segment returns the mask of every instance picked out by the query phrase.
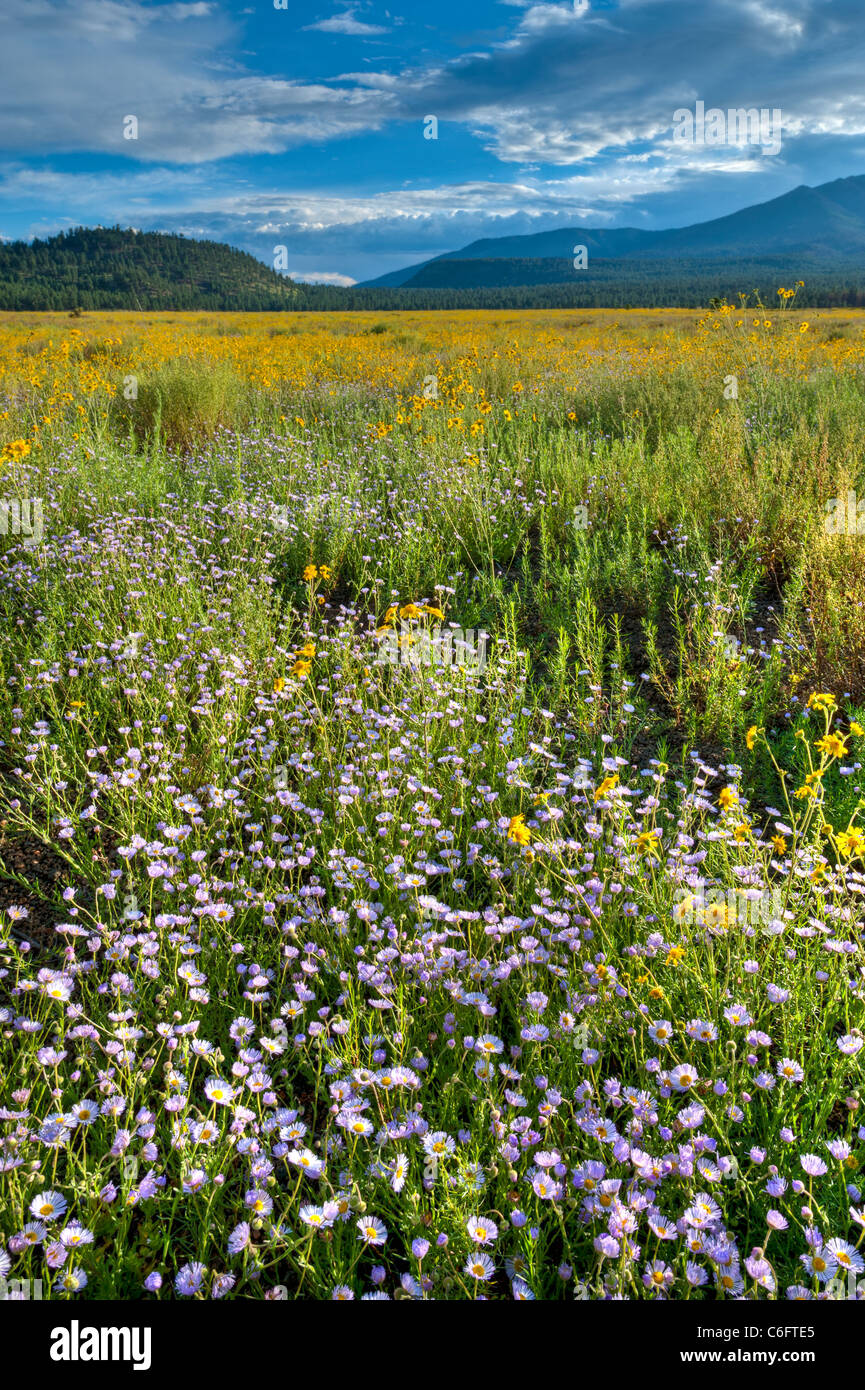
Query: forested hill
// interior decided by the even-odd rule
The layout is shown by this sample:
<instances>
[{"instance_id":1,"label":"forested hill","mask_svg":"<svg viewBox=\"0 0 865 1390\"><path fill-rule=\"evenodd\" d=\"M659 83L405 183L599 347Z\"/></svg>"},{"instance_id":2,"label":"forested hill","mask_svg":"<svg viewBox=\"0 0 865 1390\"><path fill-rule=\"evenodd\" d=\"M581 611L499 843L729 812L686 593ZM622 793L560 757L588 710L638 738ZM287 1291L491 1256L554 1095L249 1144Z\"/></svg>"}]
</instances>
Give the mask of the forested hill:
<instances>
[{"instance_id":1,"label":"forested hill","mask_svg":"<svg viewBox=\"0 0 865 1390\"><path fill-rule=\"evenodd\" d=\"M215 310L273 310L297 308L298 286L248 254L222 243L195 240L170 234L116 228L79 228L45 240L0 244L0 308L8 310L138 309Z\"/></svg>"}]
</instances>

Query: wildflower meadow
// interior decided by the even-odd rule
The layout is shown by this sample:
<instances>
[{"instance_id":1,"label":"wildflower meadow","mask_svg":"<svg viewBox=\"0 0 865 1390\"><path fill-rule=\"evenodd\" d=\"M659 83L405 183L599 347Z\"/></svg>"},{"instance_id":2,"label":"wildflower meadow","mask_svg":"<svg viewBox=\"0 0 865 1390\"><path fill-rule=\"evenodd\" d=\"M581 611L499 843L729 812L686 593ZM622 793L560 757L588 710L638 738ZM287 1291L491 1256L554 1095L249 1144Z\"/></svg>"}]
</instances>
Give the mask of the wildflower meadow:
<instances>
[{"instance_id":1,"label":"wildflower meadow","mask_svg":"<svg viewBox=\"0 0 865 1390\"><path fill-rule=\"evenodd\" d=\"M3 1297L50 1300L805 1301L865 1297L862 1097L865 681L865 314L796 308L796 286L769 305L746 298L708 310L302 314L6 314L0 320L0 1270Z\"/></svg>"}]
</instances>

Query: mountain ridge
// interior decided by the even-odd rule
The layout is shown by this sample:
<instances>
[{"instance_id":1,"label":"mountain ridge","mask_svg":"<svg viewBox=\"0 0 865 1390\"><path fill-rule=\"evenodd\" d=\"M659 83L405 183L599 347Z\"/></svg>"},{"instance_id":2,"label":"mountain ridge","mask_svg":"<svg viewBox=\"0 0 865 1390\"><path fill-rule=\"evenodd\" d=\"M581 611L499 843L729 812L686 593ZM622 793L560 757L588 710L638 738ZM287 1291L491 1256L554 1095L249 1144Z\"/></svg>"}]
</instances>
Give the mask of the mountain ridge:
<instances>
[{"instance_id":1,"label":"mountain ridge","mask_svg":"<svg viewBox=\"0 0 865 1390\"><path fill-rule=\"evenodd\" d=\"M583 245L588 249L589 270L595 257L632 264L638 261L704 257L722 257L769 262L776 256L801 251L809 260L822 254L854 266L865 259L865 175L852 175L813 187L802 184L772 199L708 221L654 231L636 228L594 228L578 225L543 232L478 240L466 246L360 284L356 288L454 288L448 262L466 263L475 260L573 260L574 246ZM535 283L564 283L587 274L573 269L562 281L561 266L556 269L559 279ZM463 271L459 283L466 288Z\"/></svg>"}]
</instances>

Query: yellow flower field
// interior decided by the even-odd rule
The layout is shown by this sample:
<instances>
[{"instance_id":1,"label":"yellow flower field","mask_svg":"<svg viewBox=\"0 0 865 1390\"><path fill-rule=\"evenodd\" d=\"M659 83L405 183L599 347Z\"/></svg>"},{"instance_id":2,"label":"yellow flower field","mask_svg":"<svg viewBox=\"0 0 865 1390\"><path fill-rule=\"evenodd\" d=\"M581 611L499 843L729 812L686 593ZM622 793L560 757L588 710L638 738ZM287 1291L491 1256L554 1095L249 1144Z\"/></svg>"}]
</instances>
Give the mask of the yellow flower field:
<instances>
[{"instance_id":1,"label":"yellow flower field","mask_svg":"<svg viewBox=\"0 0 865 1390\"><path fill-rule=\"evenodd\" d=\"M369 427L381 437L393 431L447 429L478 442L515 420L598 381L619 384L665 379L683 370L707 380L754 368L793 379L861 370L865 353L865 311L825 310L805 314L745 308L700 316L691 311L642 310L520 311L347 314L180 314L92 313L77 320L61 314L0 314L0 390L16 405L15 420L27 420L26 440L35 445L53 423L95 416L123 391L127 377L143 380L164 364L183 362L203 370L226 367L252 392L288 405L292 398L312 398L321 413L333 408L347 388L380 398L381 410ZM12 413L6 408L4 439L14 436ZM288 427L307 422L299 412L284 421ZM435 396L426 379L436 376Z\"/></svg>"}]
</instances>

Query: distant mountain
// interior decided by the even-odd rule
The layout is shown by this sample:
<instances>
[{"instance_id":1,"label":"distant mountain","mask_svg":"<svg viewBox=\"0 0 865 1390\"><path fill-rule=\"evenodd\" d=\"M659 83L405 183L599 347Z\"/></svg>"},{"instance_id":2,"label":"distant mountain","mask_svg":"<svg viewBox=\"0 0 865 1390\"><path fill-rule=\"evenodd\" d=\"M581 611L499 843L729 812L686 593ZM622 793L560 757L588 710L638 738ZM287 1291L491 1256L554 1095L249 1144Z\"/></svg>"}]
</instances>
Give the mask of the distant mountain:
<instances>
[{"instance_id":1,"label":"distant mountain","mask_svg":"<svg viewBox=\"0 0 865 1390\"><path fill-rule=\"evenodd\" d=\"M654 231L632 228L596 229L578 226L522 236L482 239L463 248L365 283L358 287L455 288L586 282L597 259L622 262L721 259L756 262L769 265L781 258L798 256L826 270L826 260L853 268L865 261L865 176L852 176L812 188L802 185L774 199L710 221L681 228ZM584 245L588 252L588 270L574 270L574 247ZM480 262L473 273L469 266Z\"/></svg>"},{"instance_id":2,"label":"distant mountain","mask_svg":"<svg viewBox=\"0 0 865 1390\"><path fill-rule=\"evenodd\" d=\"M588 228L567 228L526 235L481 239L459 250L446 253L429 261L387 274L365 283L362 287L404 285L426 267L453 260L517 259L521 260L573 258L573 247L578 244L586 245L590 256L619 257L635 252L658 234L633 228L592 230Z\"/></svg>"},{"instance_id":3,"label":"distant mountain","mask_svg":"<svg viewBox=\"0 0 865 1390\"><path fill-rule=\"evenodd\" d=\"M136 309L149 310L273 310L298 308L299 287L249 254L222 243L195 240L171 234L115 228L76 229L45 240L0 244L0 310Z\"/></svg>"}]
</instances>

